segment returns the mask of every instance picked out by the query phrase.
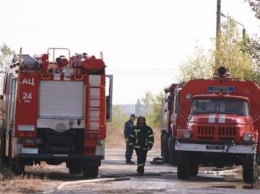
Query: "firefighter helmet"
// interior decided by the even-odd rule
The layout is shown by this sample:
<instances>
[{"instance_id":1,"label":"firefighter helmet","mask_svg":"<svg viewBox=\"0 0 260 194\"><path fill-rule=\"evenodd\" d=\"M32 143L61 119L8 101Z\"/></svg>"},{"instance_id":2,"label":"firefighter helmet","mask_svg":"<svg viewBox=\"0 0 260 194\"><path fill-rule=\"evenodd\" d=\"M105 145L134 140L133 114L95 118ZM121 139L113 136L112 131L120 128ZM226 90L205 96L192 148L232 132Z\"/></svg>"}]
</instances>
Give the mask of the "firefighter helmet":
<instances>
[{"instance_id":1,"label":"firefighter helmet","mask_svg":"<svg viewBox=\"0 0 260 194\"><path fill-rule=\"evenodd\" d=\"M142 119L146 120L145 116L141 115L139 116L138 116L137 120L139 120L140 118L144 118Z\"/></svg>"}]
</instances>

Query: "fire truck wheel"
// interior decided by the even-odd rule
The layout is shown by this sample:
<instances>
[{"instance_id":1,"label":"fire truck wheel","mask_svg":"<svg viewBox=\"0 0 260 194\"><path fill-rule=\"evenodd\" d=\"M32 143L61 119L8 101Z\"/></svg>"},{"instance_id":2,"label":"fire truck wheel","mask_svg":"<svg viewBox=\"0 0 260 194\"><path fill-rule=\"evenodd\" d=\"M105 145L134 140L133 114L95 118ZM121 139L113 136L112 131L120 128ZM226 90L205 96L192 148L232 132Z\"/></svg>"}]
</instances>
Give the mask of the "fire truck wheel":
<instances>
[{"instance_id":1,"label":"fire truck wheel","mask_svg":"<svg viewBox=\"0 0 260 194\"><path fill-rule=\"evenodd\" d=\"M172 165L177 165L178 161L178 153L175 149L175 139L171 136L169 139L169 163Z\"/></svg>"},{"instance_id":2,"label":"fire truck wheel","mask_svg":"<svg viewBox=\"0 0 260 194\"><path fill-rule=\"evenodd\" d=\"M73 166L74 167L69 167L69 173L72 174L81 174L82 172L82 168L81 167Z\"/></svg>"},{"instance_id":3,"label":"fire truck wheel","mask_svg":"<svg viewBox=\"0 0 260 194\"><path fill-rule=\"evenodd\" d=\"M251 155L253 156L249 157L243 161L242 168L243 166L243 181L246 182L255 182L257 180L259 172L258 171L258 167L256 157L256 155Z\"/></svg>"},{"instance_id":4,"label":"fire truck wheel","mask_svg":"<svg viewBox=\"0 0 260 194\"><path fill-rule=\"evenodd\" d=\"M199 166L197 162L198 161L190 161L190 176L193 177L197 176L199 170Z\"/></svg>"},{"instance_id":5,"label":"fire truck wheel","mask_svg":"<svg viewBox=\"0 0 260 194\"><path fill-rule=\"evenodd\" d=\"M0 154L1 154L0 156L2 165L4 166L8 166L8 159L5 155L6 138L6 127L4 119L2 125L0 129L1 133L0 134L1 134L0 145Z\"/></svg>"},{"instance_id":6,"label":"fire truck wheel","mask_svg":"<svg viewBox=\"0 0 260 194\"><path fill-rule=\"evenodd\" d=\"M168 163L169 161L169 148L168 141L169 135L166 131L166 133L163 133L162 138L162 157L164 162Z\"/></svg>"},{"instance_id":7,"label":"fire truck wheel","mask_svg":"<svg viewBox=\"0 0 260 194\"><path fill-rule=\"evenodd\" d=\"M87 178L97 178L98 174L99 168L98 166L87 166L83 168L83 176Z\"/></svg>"},{"instance_id":8,"label":"fire truck wheel","mask_svg":"<svg viewBox=\"0 0 260 194\"><path fill-rule=\"evenodd\" d=\"M15 175L22 175L23 174L25 169L25 165L24 165L20 163L15 159L13 159L12 162L11 166L12 170L13 171Z\"/></svg>"},{"instance_id":9,"label":"fire truck wheel","mask_svg":"<svg viewBox=\"0 0 260 194\"><path fill-rule=\"evenodd\" d=\"M183 180L187 180L189 179L190 171L190 166L189 157L188 153L184 152L179 152L178 162L177 167L177 175L179 179Z\"/></svg>"},{"instance_id":10,"label":"fire truck wheel","mask_svg":"<svg viewBox=\"0 0 260 194\"><path fill-rule=\"evenodd\" d=\"M3 168L4 168L3 161L4 160L0 159L0 173Z\"/></svg>"}]
</instances>

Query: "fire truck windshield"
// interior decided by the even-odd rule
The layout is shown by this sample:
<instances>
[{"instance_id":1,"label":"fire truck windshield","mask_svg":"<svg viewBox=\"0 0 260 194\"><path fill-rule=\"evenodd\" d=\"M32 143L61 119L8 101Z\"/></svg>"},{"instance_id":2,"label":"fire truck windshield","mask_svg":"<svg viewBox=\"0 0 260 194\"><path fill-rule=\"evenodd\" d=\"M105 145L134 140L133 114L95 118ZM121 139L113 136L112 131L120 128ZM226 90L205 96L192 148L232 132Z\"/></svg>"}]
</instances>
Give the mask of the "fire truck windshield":
<instances>
[{"instance_id":1,"label":"fire truck windshield","mask_svg":"<svg viewBox=\"0 0 260 194\"><path fill-rule=\"evenodd\" d=\"M205 114L209 113L226 114L231 114L247 116L249 115L248 103L245 101L240 100L220 99L194 99L192 105L191 110L191 114Z\"/></svg>"}]
</instances>

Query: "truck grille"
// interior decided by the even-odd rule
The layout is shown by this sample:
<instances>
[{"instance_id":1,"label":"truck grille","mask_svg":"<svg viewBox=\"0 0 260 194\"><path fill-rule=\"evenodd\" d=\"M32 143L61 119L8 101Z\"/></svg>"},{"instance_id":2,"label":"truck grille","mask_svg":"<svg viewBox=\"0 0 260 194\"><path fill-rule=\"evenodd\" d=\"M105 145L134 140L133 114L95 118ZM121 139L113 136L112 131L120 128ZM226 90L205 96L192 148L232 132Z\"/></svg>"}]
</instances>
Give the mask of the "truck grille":
<instances>
[{"instance_id":1,"label":"truck grille","mask_svg":"<svg viewBox=\"0 0 260 194\"><path fill-rule=\"evenodd\" d=\"M201 126L198 126L197 129L197 136L199 140L207 139L222 140L231 140L229 139L235 140L236 136L236 127L222 126L210 126L205 125Z\"/></svg>"}]
</instances>

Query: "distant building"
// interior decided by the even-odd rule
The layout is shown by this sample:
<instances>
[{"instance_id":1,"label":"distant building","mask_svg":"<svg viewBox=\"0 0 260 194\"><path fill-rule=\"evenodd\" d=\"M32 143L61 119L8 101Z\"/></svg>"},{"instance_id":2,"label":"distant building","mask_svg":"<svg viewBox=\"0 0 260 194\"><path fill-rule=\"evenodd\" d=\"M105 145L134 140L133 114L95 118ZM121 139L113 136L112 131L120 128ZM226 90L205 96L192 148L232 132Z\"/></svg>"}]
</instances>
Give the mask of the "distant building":
<instances>
[{"instance_id":1,"label":"distant building","mask_svg":"<svg viewBox=\"0 0 260 194\"><path fill-rule=\"evenodd\" d=\"M120 105L118 106L122 107L123 112L127 115L130 116L132 114L136 114L135 109L135 104L126 104L124 105Z\"/></svg>"},{"instance_id":2,"label":"distant building","mask_svg":"<svg viewBox=\"0 0 260 194\"><path fill-rule=\"evenodd\" d=\"M141 104L140 100L138 99L136 104L129 104L119 105L122 109L125 114L129 116L132 114L136 114L134 115L138 116L144 113L145 111L145 109Z\"/></svg>"}]
</instances>

